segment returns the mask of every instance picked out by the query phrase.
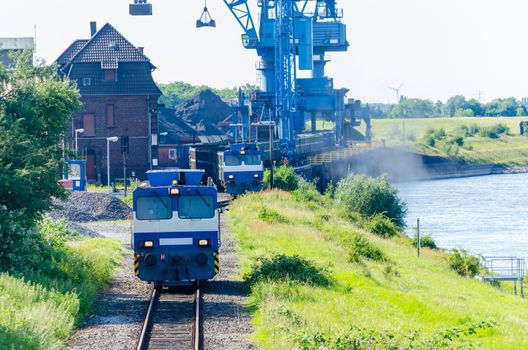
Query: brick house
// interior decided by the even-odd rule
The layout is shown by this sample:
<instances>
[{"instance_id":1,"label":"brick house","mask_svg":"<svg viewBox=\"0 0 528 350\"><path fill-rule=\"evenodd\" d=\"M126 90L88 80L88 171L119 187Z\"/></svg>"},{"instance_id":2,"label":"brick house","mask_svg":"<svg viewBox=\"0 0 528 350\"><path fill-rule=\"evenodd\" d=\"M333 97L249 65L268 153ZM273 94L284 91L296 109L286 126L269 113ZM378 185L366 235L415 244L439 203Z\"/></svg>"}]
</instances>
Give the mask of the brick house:
<instances>
[{"instance_id":1,"label":"brick house","mask_svg":"<svg viewBox=\"0 0 528 350\"><path fill-rule=\"evenodd\" d=\"M78 151L87 162L87 174L89 181L107 183L107 137L117 136L121 139L116 143L110 143L110 157L111 181L115 178L123 178L123 157L121 153L121 144L124 136L128 136L129 144L129 153L126 160L127 178L133 175L144 180L146 171L158 166L158 99L161 94L152 77L152 72L156 68L144 54L142 49L133 45L111 25L107 23L97 32L95 22L91 22L91 38L87 40L75 40L60 56L56 62L59 66L60 73L64 78L76 83L80 91L83 106L83 111L74 115L66 133L67 137L66 142L74 149L75 129L84 129L84 133L78 133Z\"/></svg>"}]
</instances>

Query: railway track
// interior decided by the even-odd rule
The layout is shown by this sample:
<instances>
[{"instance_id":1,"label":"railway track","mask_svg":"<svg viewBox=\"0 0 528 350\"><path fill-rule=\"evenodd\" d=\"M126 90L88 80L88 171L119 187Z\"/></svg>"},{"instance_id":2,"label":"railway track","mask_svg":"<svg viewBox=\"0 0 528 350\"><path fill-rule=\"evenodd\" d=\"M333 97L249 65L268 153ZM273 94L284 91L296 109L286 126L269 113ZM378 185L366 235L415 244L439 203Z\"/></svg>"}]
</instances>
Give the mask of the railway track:
<instances>
[{"instance_id":1,"label":"railway track","mask_svg":"<svg viewBox=\"0 0 528 350\"><path fill-rule=\"evenodd\" d=\"M182 290L181 292L175 293L157 288L153 289L148 309L137 346L137 350L154 350L177 349L200 350L201 333L200 326L201 322L200 317L200 307L201 293L199 285L191 290Z\"/></svg>"}]
</instances>

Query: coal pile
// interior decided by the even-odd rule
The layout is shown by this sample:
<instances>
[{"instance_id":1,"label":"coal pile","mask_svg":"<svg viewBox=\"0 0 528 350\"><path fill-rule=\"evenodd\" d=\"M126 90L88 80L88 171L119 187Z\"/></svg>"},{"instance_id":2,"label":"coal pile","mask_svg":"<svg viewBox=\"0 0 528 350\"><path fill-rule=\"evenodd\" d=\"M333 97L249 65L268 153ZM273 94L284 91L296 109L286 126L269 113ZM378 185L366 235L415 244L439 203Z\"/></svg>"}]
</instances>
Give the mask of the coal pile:
<instances>
[{"instance_id":1,"label":"coal pile","mask_svg":"<svg viewBox=\"0 0 528 350\"><path fill-rule=\"evenodd\" d=\"M110 195L102 193L84 192L72 192L67 201L53 201L56 208L51 211L50 216L54 219L67 219L73 222L113 221L116 220L125 220L130 218L131 212L130 208L122 201Z\"/></svg>"},{"instance_id":2,"label":"coal pile","mask_svg":"<svg viewBox=\"0 0 528 350\"><path fill-rule=\"evenodd\" d=\"M200 125L200 127L206 134L210 134L214 130L207 130L212 124L215 125L227 119L233 112L230 106L223 101L220 97L210 90L206 89L198 93L188 100L183 102L176 107L176 116L193 125Z\"/></svg>"}]
</instances>

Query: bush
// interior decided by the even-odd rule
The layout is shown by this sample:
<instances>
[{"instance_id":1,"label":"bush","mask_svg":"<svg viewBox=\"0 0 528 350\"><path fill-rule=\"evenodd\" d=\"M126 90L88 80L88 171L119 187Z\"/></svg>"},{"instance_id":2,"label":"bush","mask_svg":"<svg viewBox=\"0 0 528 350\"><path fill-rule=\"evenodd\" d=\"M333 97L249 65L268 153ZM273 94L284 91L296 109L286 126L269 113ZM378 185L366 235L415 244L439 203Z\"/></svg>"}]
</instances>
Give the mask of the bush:
<instances>
[{"instance_id":1,"label":"bush","mask_svg":"<svg viewBox=\"0 0 528 350\"><path fill-rule=\"evenodd\" d=\"M350 247L350 262L361 262L362 257L367 259L380 262L386 260L386 259L381 250L370 243L364 236L357 235L352 239L352 243Z\"/></svg>"},{"instance_id":2,"label":"bush","mask_svg":"<svg viewBox=\"0 0 528 350\"><path fill-rule=\"evenodd\" d=\"M283 165L275 169L274 176L274 188L290 192L296 190L298 187L299 181L299 177L296 175L293 167ZM263 181L265 185L269 184L270 180L270 171L266 170L264 177L264 181Z\"/></svg>"},{"instance_id":3,"label":"bush","mask_svg":"<svg viewBox=\"0 0 528 350\"><path fill-rule=\"evenodd\" d=\"M70 229L67 225L67 219L57 220L53 220L49 218L44 218L41 222L39 226L39 230L43 237L51 246L58 247L64 246L67 241L73 238L78 237L78 233Z\"/></svg>"},{"instance_id":4,"label":"bush","mask_svg":"<svg viewBox=\"0 0 528 350\"><path fill-rule=\"evenodd\" d=\"M432 249L437 249L437 246L430 234L427 234L420 237L421 248L422 247L424 247ZM416 235L415 237L413 237L411 241L413 246L417 246L418 244L418 239Z\"/></svg>"},{"instance_id":5,"label":"bush","mask_svg":"<svg viewBox=\"0 0 528 350\"><path fill-rule=\"evenodd\" d=\"M326 269L318 266L314 263L301 257L296 255L290 256L280 254L270 257L259 257L252 267L251 272L243 277L250 286L260 281L294 281L319 286L328 286L331 282L330 272Z\"/></svg>"},{"instance_id":6,"label":"bush","mask_svg":"<svg viewBox=\"0 0 528 350\"><path fill-rule=\"evenodd\" d=\"M437 332L432 335L422 334L418 331L413 331L405 335L397 335L388 330L381 331L377 330L363 328L355 325L349 327L334 337L319 331L311 332L304 330L301 333L294 336L294 341L300 350L318 350L322 349L343 350L360 350L383 349L397 350L410 349L461 350L477 349L478 347L466 342L460 345L456 344L457 340L464 336L476 336L481 332L495 327L496 323L491 320L470 324L465 324L461 326L450 328Z\"/></svg>"},{"instance_id":7,"label":"bush","mask_svg":"<svg viewBox=\"0 0 528 350\"><path fill-rule=\"evenodd\" d=\"M337 189L335 195L335 199L337 203L346 214L355 212L359 213L365 217L371 217L377 214L383 214L400 228L405 226L406 205L398 197L396 188L391 185L385 176L376 179L360 175L350 175L338 183Z\"/></svg>"},{"instance_id":8,"label":"bush","mask_svg":"<svg viewBox=\"0 0 528 350\"><path fill-rule=\"evenodd\" d=\"M297 201L303 203L312 203L323 204L324 198L318 191L316 187L316 181L310 182L301 177L298 180L297 189L292 192L292 197Z\"/></svg>"},{"instance_id":9,"label":"bush","mask_svg":"<svg viewBox=\"0 0 528 350\"><path fill-rule=\"evenodd\" d=\"M266 222L271 223L287 223L288 219L273 209L264 207L261 207L258 214L258 218Z\"/></svg>"},{"instance_id":10,"label":"bush","mask_svg":"<svg viewBox=\"0 0 528 350\"><path fill-rule=\"evenodd\" d=\"M479 133L480 136L495 139L500 137L500 135L504 134L509 132L509 128L505 125L500 123L493 126L489 126L480 128Z\"/></svg>"},{"instance_id":11,"label":"bush","mask_svg":"<svg viewBox=\"0 0 528 350\"><path fill-rule=\"evenodd\" d=\"M366 222L366 228L373 233L384 238L390 238L395 236L399 234L401 229L397 226L389 219L382 214L376 214L367 221Z\"/></svg>"},{"instance_id":12,"label":"bush","mask_svg":"<svg viewBox=\"0 0 528 350\"><path fill-rule=\"evenodd\" d=\"M4 206L0 206L0 272L12 272L36 268L40 266L42 260L47 256L47 246L38 231L32 227L28 227L23 223L24 211L10 211Z\"/></svg>"},{"instance_id":13,"label":"bush","mask_svg":"<svg viewBox=\"0 0 528 350\"><path fill-rule=\"evenodd\" d=\"M460 249L461 250L454 249L451 255L449 256L448 261L450 268L460 275L466 277L472 278L479 274L481 267L481 263L479 258L475 256L471 256L466 250Z\"/></svg>"}]
</instances>

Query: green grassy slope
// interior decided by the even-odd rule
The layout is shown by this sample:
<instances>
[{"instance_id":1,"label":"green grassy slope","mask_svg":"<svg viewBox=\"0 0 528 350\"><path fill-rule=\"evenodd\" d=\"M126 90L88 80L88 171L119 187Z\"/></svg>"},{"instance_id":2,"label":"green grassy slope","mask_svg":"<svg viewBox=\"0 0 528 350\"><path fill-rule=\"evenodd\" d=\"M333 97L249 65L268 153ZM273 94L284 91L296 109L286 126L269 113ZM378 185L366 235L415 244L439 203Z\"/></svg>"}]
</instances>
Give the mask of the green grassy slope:
<instances>
[{"instance_id":1,"label":"green grassy slope","mask_svg":"<svg viewBox=\"0 0 528 350\"><path fill-rule=\"evenodd\" d=\"M427 349L424 344L447 329L467 329L481 322L490 321L496 323L492 328L478 329L474 335L462 334L451 343L452 348L505 349L528 349L528 306L526 302L504 290L473 280L460 277L448 268L445 253L424 249L422 258L418 258L407 238L384 239L364 231L339 218L335 208L311 203L298 203L287 193L275 193L251 194L237 200L230 209L229 221L238 239L243 273L249 272L258 257L275 254L298 255L330 270L334 281L330 286L322 287L290 281L274 281L260 282L252 287L251 299L255 307L254 319L257 342L265 349L354 349L387 348L387 343L374 347L337 347L338 339L352 326L364 327L363 333L384 334L392 333L399 344L395 349L403 349L406 337L416 337L416 349ZM363 261L359 263L351 262L349 245L352 235L363 235L375 246L381 249L387 260L383 262ZM257 218L263 206L283 219L270 223Z\"/></svg>"},{"instance_id":2,"label":"green grassy slope","mask_svg":"<svg viewBox=\"0 0 528 350\"><path fill-rule=\"evenodd\" d=\"M444 128L448 134L462 125L470 126L474 124L481 126L492 126L502 123L510 128L508 135L503 135L498 140L479 136L465 138L465 147L461 148L456 156L471 163L482 163L513 165L528 165L528 138L519 136L519 122L528 119L528 117L497 117L487 118L432 118L410 119L379 119L373 120L373 129L374 139L378 141L382 139L386 141L387 146L402 146L414 148L420 153L432 155L449 156L444 150L427 146L423 143L422 139L428 129L432 128L436 129ZM404 127L407 141L403 142L403 133Z\"/></svg>"},{"instance_id":3,"label":"green grassy slope","mask_svg":"<svg viewBox=\"0 0 528 350\"><path fill-rule=\"evenodd\" d=\"M64 246L55 248L54 255L40 271L26 271L22 274L0 274L0 349L59 349L63 347L63 342L73 331L76 323L81 322L92 310L98 294L110 281L114 270L124 254L124 249L119 241L100 238L95 239L85 239L69 242Z\"/></svg>"}]
</instances>

